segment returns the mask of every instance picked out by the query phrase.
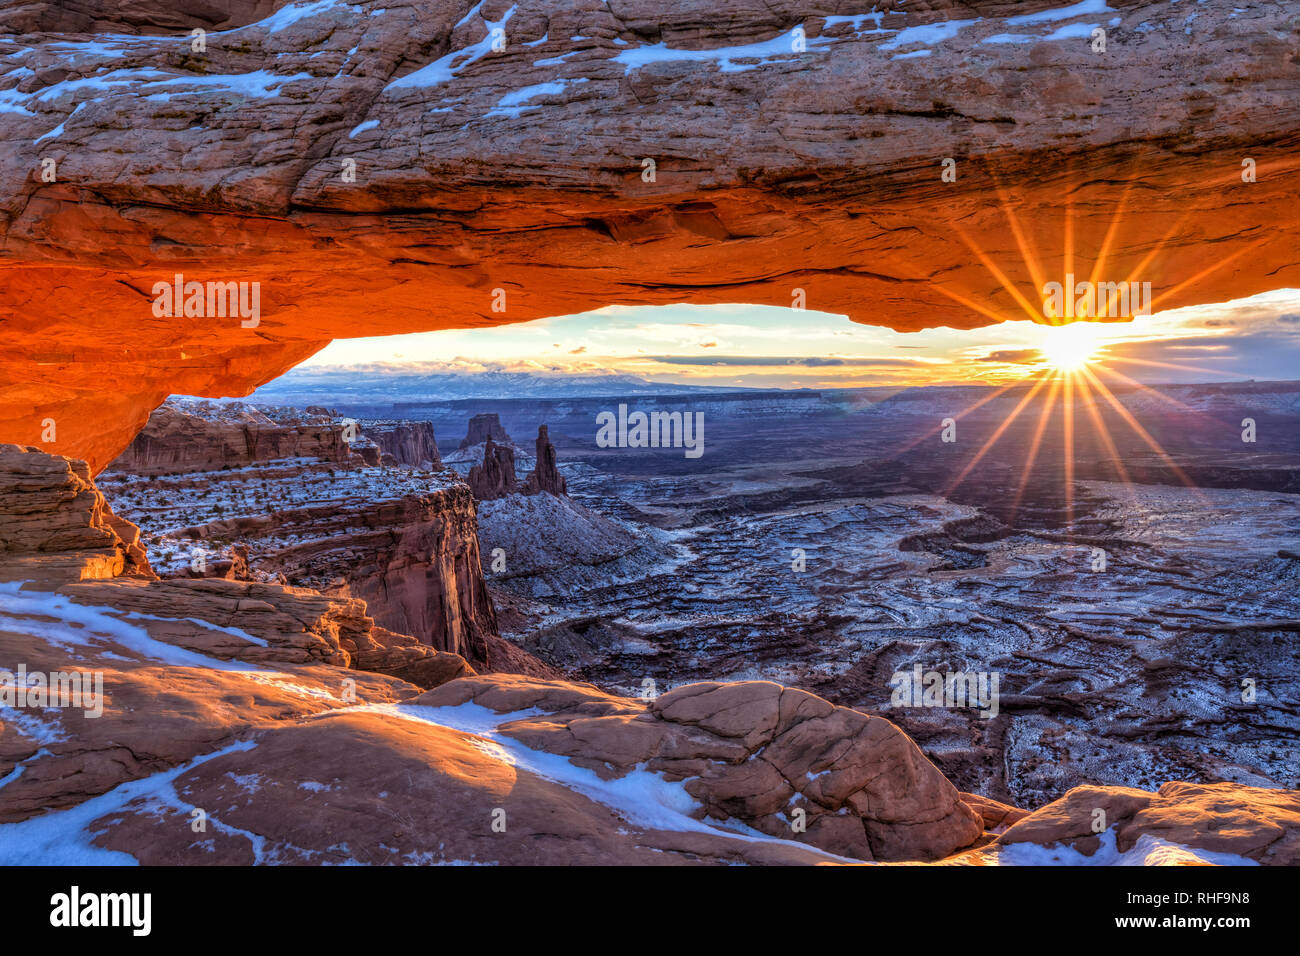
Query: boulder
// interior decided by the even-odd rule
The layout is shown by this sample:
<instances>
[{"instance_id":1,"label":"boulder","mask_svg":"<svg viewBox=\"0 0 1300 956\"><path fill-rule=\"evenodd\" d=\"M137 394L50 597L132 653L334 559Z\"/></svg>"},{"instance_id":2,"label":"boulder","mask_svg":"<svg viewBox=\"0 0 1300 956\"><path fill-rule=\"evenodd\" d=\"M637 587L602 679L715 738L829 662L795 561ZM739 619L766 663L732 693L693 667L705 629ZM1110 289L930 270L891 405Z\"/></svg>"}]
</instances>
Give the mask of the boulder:
<instances>
[{"instance_id":1,"label":"boulder","mask_svg":"<svg viewBox=\"0 0 1300 956\"><path fill-rule=\"evenodd\" d=\"M996 838L999 846L1032 843L1047 847L1067 846L1089 856L1099 851L1105 834L1113 836L1115 851L1126 854L1144 838L1215 853L1227 854L1268 865L1294 866L1300 863L1300 793L1227 783L1201 784L1174 781L1165 783L1154 793L1129 788L1092 786L1075 787L1059 799L1025 816Z\"/></svg>"},{"instance_id":2,"label":"boulder","mask_svg":"<svg viewBox=\"0 0 1300 956\"><path fill-rule=\"evenodd\" d=\"M646 703L615 697L585 685L502 677L461 679L422 695L412 703L440 708L475 703L500 713L521 715L501 726L502 733L534 749L564 755L606 778L619 778L641 768L682 784L698 802L701 819L734 820L768 834L861 860L935 860L974 844L984 830L982 819L963 802L959 793L891 722L833 705L809 693L767 682L705 683L682 686Z\"/></svg>"}]
</instances>

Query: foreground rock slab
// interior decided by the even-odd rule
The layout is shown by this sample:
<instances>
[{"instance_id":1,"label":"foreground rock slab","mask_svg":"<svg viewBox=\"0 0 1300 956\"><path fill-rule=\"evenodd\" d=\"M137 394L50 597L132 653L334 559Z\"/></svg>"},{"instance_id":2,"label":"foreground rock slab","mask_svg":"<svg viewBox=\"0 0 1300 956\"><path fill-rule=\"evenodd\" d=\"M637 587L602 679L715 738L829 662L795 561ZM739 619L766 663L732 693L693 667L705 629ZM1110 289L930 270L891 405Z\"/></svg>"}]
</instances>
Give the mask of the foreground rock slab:
<instances>
[{"instance_id":1,"label":"foreground rock slab","mask_svg":"<svg viewBox=\"0 0 1300 956\"><path fill-rule=\"evenodd\" d=\"M1297 834L1295 795L1247 787L1168 784L1158 793L1086 787L1031 815L960 795L889 722L833 706L811 695L761 682L683 686L650 703L608 695L590 686L497 674L459 678L429 692L392 677L318 664L249 665L216 657L182 659L171 630L148 618L132 618L154 644L108 625L117 615L102 609L71 647L72 624L64 620L61 644L46 637L51 620L75 611L40 593L25 611L1 594L0 654L40 670L90 669L102 673L107 700L97 718L72 708L0 710L0 863L196 864L810 864L882 861L968 865L1062 862L1174 862L1294 862ZM1087 829L1095 805L1111 809L1114 828L1099 837ZM993 811L1021 818L999 836L989 831ZM802 807L812 825L800 833L789 826Z\"/></svg>"},{"instance_id":2,"label":"foreground rock slab","mask_svg":"<svg viewBox=\"0 0 1300 956\"><path fill-rule=\"evenodd\" d=\"M499 713L542 712L501 725L501 733L530 747L563 755L603 777L622 778L635 770L662 773L668 781L681 781L686 792L700 802L699 815L721 821L737 820L775 837L807 843L836 854L863 860L937 859L972 844L983 831L982 820L962 801L957 791L902 733L888 721L834 706L808 693L765 682L686 685L645 704L604 694L582 685L504 678L459 680L422 695L414 703L441 706L475 703Z\"/></svg>"},{"instance_id":3,"label":"foreground rock slab","mask_svg":"<svg viewBox=\"0 0 1300 956\"><path fill-rule=\"evenodd\" d=\"M212 622L142 611L125 590L92 582L96 599L119 598L123 607L75 602L60 593L6 587L0 594L0 656L24 662L25 672L97 674L104 691L96 704L35 708L9 695L0 718L0 862L290 863L401 862L597 863L684 862L814 863L920 854L926 860L975 841L983 828L940 773L887 721L836 710L813 696L763 683L682 688L654 708L583 685L504 675L453 679L438 697L398 678L317 662L281 642L258 645L257 601L249 600L248 632ZM770 761L756 753L763 740L808 754L808 766L828 768L799 778L802 798L780 776L800 769L799 757ZM780 823L779 810L791 802L806 804L811 822L805 832ZM149 581L135 587L167 599L167 582ZM798 733L819 735L818 747L802 748ZM176 582L217 588L240 582ZM231 656L247 648L257 664ZM191 827L200 809L207 828Z\"/></svg>"},{"instance_id":4,"label":"foreground rock slab","mask_svg":"<svg viewBox=\"0 0 1300 956\"><path fill-rule=\"evenodd\" d=\"M1226 783L1201 785L1183 782L1167 782L1156 793L1117 787L1080 787L1015 823L996 839L1003 846L1027 843L1068 846L1090 856L1104 844L1094 827L1099 818L1113 829L1114 846L1121 854L1134 848L1143 836L1270 865L1293 866L1300 864L1300 793Z\"/></svg>"}]
</instances>

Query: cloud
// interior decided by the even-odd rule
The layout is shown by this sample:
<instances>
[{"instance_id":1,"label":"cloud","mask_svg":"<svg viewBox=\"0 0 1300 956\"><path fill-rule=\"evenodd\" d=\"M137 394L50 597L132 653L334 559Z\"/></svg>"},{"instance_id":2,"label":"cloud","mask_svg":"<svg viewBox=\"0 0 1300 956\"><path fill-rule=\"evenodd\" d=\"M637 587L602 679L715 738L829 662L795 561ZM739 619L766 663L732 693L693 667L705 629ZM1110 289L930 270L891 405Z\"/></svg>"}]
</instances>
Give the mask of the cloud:
<instances>
[{"instance_id":1,"label":"cloud","mask_svg":"<svg viewBox=\"0 0 1300 956\"><path fill-rule=\"evenodd\" d=\"M976 361L981 362L1028 365L1041 363L1044 359L1042 352L1035 348L1012 350L998 350L977 358Z\"/></svg>"},{"instance_id":2,"label":"cloud","mask_svg":"<svg viewBox=\"0 0 1300 956\"><path fill-rule=\"evenodd\" d=\"M1103 362L1132 377L1137 371L1144 382L1186 382L1223 381L1225 377L1264 380L1294 380L1300 363L1300 335L1294 323L1207 341L1200 337L1186 337L1113 343L1107 346Z\"/></svg>"},{"instance_id":3,"label":"cloud","mask_svg":"<svg viewBox=\"0 0 1300 956\"><path fill-rule=\"evenodd\" d=\"M728 384L738 375L754 386L850 387L856 384L967 382L991 383L1043 374L1043 329L1023 320L969 330L939 327L909 334L850 322L844 316L771 307L770 306L622 306L517 325L337 341L307 362L306 368L365 368L376 374L507 374L520 371L543 375L644 375L670 382ZM1300 379L1300 288L1261 294L1248 299L1164 311L1150 317L1105 325L1098 362L1141 382ZM788 354L793 347L805 350L803 355Z\"/></svg>"},{"instance_id":4,"label":"cloud","mask_svg":"<svg viewBox=\"0 0 1300 956\"><path fill-rule=\"evenodd\" d=\"M854 358L803 356L771 356L725 355L694 356L684 355L646 356L649 360L664 364L707 366L802 367L810 368L833 367L859 368L898 367L927 367L929 363L913 359L883 358Z\"/></svg>"},{"instance_id":5,"label":"cloud","mask_svg":"<svg viewBox=\"0 0 1300 956\"><path fill-rule=\"evenodd\" d=\"M1161 343L1166 351L1173 352L1216 353L1230 353L1235 350L1233 344L1222 342L1199 342L1183 343L1177 340Z\"/></svg>"}]
</instances>

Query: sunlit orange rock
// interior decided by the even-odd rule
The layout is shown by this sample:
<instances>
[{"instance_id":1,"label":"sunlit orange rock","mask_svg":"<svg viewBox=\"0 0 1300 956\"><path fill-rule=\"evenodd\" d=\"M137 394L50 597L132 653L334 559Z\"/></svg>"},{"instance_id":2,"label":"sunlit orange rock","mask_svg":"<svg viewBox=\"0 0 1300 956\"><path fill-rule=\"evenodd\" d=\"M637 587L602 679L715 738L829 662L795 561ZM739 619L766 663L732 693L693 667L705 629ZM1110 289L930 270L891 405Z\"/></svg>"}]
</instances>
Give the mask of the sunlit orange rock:
<instances>
[{"instance_id":1,"label":"sunlit orange rock","mask_svg":"<svg viewBox=\"0 0 1300 956\"><path fill-rule=\"evenodd\" d=\"M618 304L737 303L793 304L905 330L1041 317L1041 286L1068 273L1103 281L1150 281L1155 309L1217 301L1300 284L1295 190L1300 123L1297 14L1283 5L1120 3L1106 12L1037 21L1008 20L1067 5L1058 1L886 4L882 13L826 16L807 3L600 3L589 0L463 0L432 5L235 3L205 14L181 0L147 6L106 1L87 6L1 3L0 224L0 438L87 460L95 472L119 452L166 394L244 395L338 337L500 324ZM185 282L258 283L258 315L156 315L160 297L179 274ZM212 30L196 51L190 29Z\"/></svg>"},{"instance_id":2,"label":"sunlit orange rock","mask_svg":"<svg viewBox=\"0 0 1300 956\"><path fill-rule=\"evenodd\" d=\"M996 839L999 845L1010 846L1020 843L1068 846L1090 856L1104 843L1097 830L1098 819L1114 829L1116 850L1128 853L1144 835L1170 843L1244 858L1266 865L1294 866L1300 858L1300 797L1293 792L1226 783L1201 784L1173 781L1163 784L1156 793L1123 787L1084 786L1070 790L1065 796L1020 819Z\"/></svg>"},{"instance_id":3,"label":"sunlit orange rock","mask_svg":"<svg viewBox=\"0 0 1300 956\"><path fill-rule=\"evenodd\" d=\"M116 516L93 482L85 463L48 455L36 449L0 444L0 576L7 580L55 578L72 581L103 579L124 575L150 578L154 576L141 542L139 527Z\"/></svg>"}]
</instances>

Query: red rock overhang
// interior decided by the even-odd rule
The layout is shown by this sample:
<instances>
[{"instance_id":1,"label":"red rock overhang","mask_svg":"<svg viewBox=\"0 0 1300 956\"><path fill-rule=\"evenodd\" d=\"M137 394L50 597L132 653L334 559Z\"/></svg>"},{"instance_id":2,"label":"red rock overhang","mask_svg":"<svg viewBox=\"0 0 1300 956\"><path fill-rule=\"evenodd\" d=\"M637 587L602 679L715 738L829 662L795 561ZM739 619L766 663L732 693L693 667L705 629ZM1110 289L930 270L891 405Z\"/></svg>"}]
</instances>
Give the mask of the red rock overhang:
<instances>
[{"instance_id":1,"label":"red rock overhang","mask_svg":"<svg viewBox=\"0 0 1300 956\"><path fill-rule=\"evenodd\" d=\"M1 103L0 438L87 460L96 472L122 449L167 394L245 395L339 337L487 326L622 304L751 303L790 305L801 288L809 309L903 330L1038 318L1042 284L1070 273L1103 281L1151 281L1156 310L1218 301L1300 284L1296 178L1300 137L1300 17L1280 2L1238 7L1215 0L1191 8L1111 0L1111 11L1011 22L1065 3L927 3L853 20L804 3L553 0L470 3L373 2L298 5L278 19L206 34L204 52L193 51L184 2L162 4L154 23L130 5L102 1L109 37L36 32L79 27L15 2L0 2ZM180 272L187 280L260 282L260 319L155 316L153 287ZM1106 29L1106 51L1096 51L1084 28ZM793 39L803 26L804 51L771 51ZM263 4L244 4L231 15L264 16ZM493 52L490 28L500 23L506 44ZM956 182L943 181L943 159L955 159Z\"/></svg>"}]
</instances>

